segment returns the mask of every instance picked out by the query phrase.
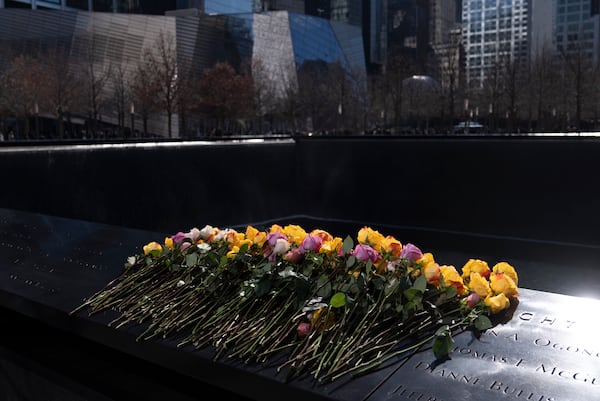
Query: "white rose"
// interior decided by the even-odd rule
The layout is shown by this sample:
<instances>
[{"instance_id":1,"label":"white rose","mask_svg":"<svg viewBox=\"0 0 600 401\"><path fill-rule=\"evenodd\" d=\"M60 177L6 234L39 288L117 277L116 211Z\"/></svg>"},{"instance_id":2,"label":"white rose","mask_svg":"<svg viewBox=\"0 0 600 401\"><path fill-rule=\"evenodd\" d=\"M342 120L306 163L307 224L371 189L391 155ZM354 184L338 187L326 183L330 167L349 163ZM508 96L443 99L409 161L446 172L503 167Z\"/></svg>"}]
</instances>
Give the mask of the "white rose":
<instances>
[{"instance_id":1,"label":"white rose","mask_svg":"<svg viewBox=\"0 0 600 401\"><path fill-rule=\"evenodd\" d=\"M193 227L186 235L186 237L191 239L192 242L196 242L201 236L201 231L197 228Z\"/></svg>"},{"instance_id":2,"label":"white rose","mask_svg":"<svg viewBox=\"0 0 600 401\"><path fill-rule=\"evenodd\" d=\"M209 225L206 225L204 228L199 231L199 234L202 239L206 240L210 238L211 236L215 234L215 228Z\"/></svg>"},{"instance_id":3,"label":"white rose","mask_svg":"<svg viewBox=\"0 0 600 401\"><path fill-rule=\"evenodd\" d=\"M277 239L277 240L273 250L274 254L281 255L285 253L290 249L290 245L288 241L282 238Z\"/></svg>"}]
</instances>

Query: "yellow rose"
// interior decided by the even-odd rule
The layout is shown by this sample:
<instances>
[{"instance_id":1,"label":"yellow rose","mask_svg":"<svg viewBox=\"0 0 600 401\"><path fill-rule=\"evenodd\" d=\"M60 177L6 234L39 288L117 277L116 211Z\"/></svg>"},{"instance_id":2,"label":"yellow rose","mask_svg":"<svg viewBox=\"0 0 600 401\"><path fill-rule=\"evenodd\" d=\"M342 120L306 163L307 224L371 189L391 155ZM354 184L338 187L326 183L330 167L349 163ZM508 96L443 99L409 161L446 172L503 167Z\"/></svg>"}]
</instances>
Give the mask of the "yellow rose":
<instances>
[{"instance_id":1,"label":"yellow rose","mask_svg":"<svg viewBox=\"0 0 600 401\"><path fill-rule=\"evenodd\" d=\"M470 276L470 281L469 279L468 287L473 291L477 293L481 298L485 298L491 295L491 291L489 282L478 272L472 272Z\"/></svg>"},{"instance_id":2,"label":"yellow rose","mask_svg":"<svg viewBox=\"0 0 600 401\"><path fill-rule=\"evenodd\" d=\"M234 245L235 246L232 246L230 250L227 252L226 256L227 258L231 258L235 257L238 252L239 254L239 247Z\"/></svg>"},{"instance_id":3,"label":"yellow rose","mask_svg":"<svg viewBox=\"0 0 600 401\"><path fill-rule=\"evenodd\" d=\"M382 243L382 247L384 251L388 253L392 253L395 257L399 257L402 250L402 246L401 242L392 236L388 235L383 239Z\"/></svg>"},{"instance_id":4,"label":"yellow rose","mask_svg":"<svg viewBox=\"0 0 600 401\"><path fill-rule=\"evenodd\" d=\"M510 306L510 302L508 298L503 294L501 293L495 296L490 296L486 297L484 301L486 305L490 308L492 315L506 309Z\"/></svg>"},{"instance_id":5,"label":"yellow rose","mask_svg":"<svg viewBox=\"0 0 600 401\"><path fill-rule=\"evenodd\" d=\"M422 264L422 266L426 266L431 263L435 263L434 257L432 253L431 252L427 252L422 254L424 255L419 259L418 258L417 262Z\"/></svg>"},{"instance_id":6,"label":"yellow rose","mask_svg":"<svg viewBox=\"0 0 600 401\"><path fill-rule=\"evenodd\" d=\"M500 262L493 266L492 271L495 273L502 273L507 275L514 281L515 285L519 286L518 285L518 276L513 266L506 262Z\"/></svg>"},{"instance_id":7,"label":"yellow rose","mask_svg":"<svg viewBox=\"0 0 600 401\"><path fill-rule=\"evenodd\" d=\"M158 242L153 241L143 246L143 251L145 256L146 255L150 254L153 256L157 256L161 253L163 248L162 247Z\"/></svg>"},{"instance_id":8,"label":"yellow rose","mask_svg":"<svg viewBox=\"0 0 600 401\"><path fill-rule=\"evenodd\" d=\"M321 308L316 310L312 312L311 322L312 326L319 331L325 331L331 328L335 323L335 316L333 312L325 308Z\"/></svg>"},{"instance_id":9,"label":"yellow rose","mask_svg":"<svg viewBox=\"0 0 600 401\"><path fill-rule=\"evenodd\" d=\"M232 243L237 246L239 247L246 241L245 234L246 233L235 233L233 237L233 239ZM251 240L250 243L252 242Z\"/></svg>"},{"instance_id":10,"label":"yellow rose","mask_svg":"<svg viewBox=\"0 0 600 401\"><path fill-rule=\"evenodd\" d=\"M175 249L174 248L174 246L173 239L171 237L165 237L164 243L165 247L171 250Z\"/></svg>"},{"instance_id":11,"label":"yellow rose","mask_svg":"<svg viewBox=\"0 0 600 401\"><path fill-rule=\"evenodd\" d=\"M357 239L360 244L364 244L372 246L377 252L381 253L382 245L385 238L382 234L375 230L369 227L365 226L360 229L358 234Z\"/></svg>"},{"instance_id":12,"label":"yellow rose","mask_svg":"<svg viewBox=\"0 0 600 401\"><path fill-rule=\"evenodd\" d=\"M261 231L256 234L256 235L253 239L253 243L257 245L259 247L263 247L263 246L267 239L267 233L262 231Z\"/></svg>"},{"instance_id":13,"label":"yellow rose","mask_svg":"<svg viewBox=\"0 0 600 401\"><path fill-rule=\"evenodd\" d=\"M423 268L422 268L426 278L427 282L434 285L439 286L440 267L437 263L433 262L426 264Z\"/></svg>"},{"instance_id":14,"label":"yellow rose","mask_svg":"<svg viewBox=\"0 0 600 401\"><path fill-rule=\"evenodd\" d=\"M301 227L297 225L287 225L283 230L283 232L288 238L291 242L299 246L307 235L306 231Z\"/></svg>"},{"instance_id":15,"label":"yellow rose","mask_svg":"<svg viewBox=\"0 0 600 401\"><path fill-rule=\"evenodd\" d=\"M328 232L324 230L319 229L315 229L310 232L310 235L315 236L316 236L322 239L323 242L330 241L333 239L333 236Z\"/></svg>"},{"instance_id":16,"label":"yellow rose","mask_svg":"<svg viewBox=\"0 0 600 401\"><path fill-rule=\"evenodd\" d=\"M469 259L465 264L462 269L462 276L463 280L468 280L472 272L477 272L483 277L488 278L490 273L490 269L486 261L478 259Z\"/></svg>"},{"instance_id":17,"label":"yellow rose","mask_svg":"<svg viewBox=\"0 0 600 401\"><path fill-rule=\"evenodd\" d=\"M259 230L252 226L248 225L245 233L246 238L253 241L256 236L258 235L259 231Z\"/></svg>"},{"instance_id":18,"label":"yellow rose","mask_svg":"<svg viewBox=\"0 0 600 401\"><path fill-rule=\"evenodd\" d=\"M270 229L269 232L270 233L277 233L275 232L283 233L283 229L280 225L276 224L273 224Z\"/></svg>"},{"instance_id":19,"label":"yellow rose","mask_svg":"<svg viewBox=\"0 0 600 401\"><path fill-rule=\"evenodd\" d=\"M440 273L443 279L443 281L446 287L451 286L456 287L458 295L466 295L467 291L462 278L458 273L454 266L442 265L444 266L440 266Z\"/></svg>"},{"instance_id":20,"label":"yellow rose","mask_svg":"<svg viewBox=\"0 0 600 401\"><path fill-rule=\"evenodd\" d=\"M518 290L516 285L512 278L508 275L503 273L492 273L490 276L490 286L492 290L496 295L502 293L508 297L513 296L518 296Z\"/></svg>"},{"instance_id":21,"label":"yellow rose","mask_svg":"<svg viewBox=\"0 0 600 401\"><path fill-rule=\"evenodd\" d=\"M341 248L343 244L343 240L339 237L334 237L332 240L323 242L320 249L319 248L319 253L322 253L330 255L332 254L334 255L338 253Z\"/></svg>"}]
</instances>

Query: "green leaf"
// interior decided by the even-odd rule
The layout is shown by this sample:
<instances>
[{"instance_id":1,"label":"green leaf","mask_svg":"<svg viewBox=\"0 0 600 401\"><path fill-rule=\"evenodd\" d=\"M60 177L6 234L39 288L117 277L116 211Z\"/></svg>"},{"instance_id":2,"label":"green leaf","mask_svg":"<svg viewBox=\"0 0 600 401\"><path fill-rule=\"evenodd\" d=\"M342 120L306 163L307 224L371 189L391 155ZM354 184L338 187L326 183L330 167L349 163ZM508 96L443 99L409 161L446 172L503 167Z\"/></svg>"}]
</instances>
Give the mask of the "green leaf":
<instances>
[{"instance_id":1,"label":"green leaf","mask_svg":"<svg viewBox=\"0 0 600 401\"><path fill-rule=\"evenodd\" d=\"M425 292L427 285L427 281L425 275L422 274L416 279L412 287L412 288L421 292Z\"/></svg>"},{"instance_id":2,"label":"green leaf","mask_svg":"<svg viewBox=\"0 0 600 401\"><path fill-rule=\"evenodd\" d=\"M474 320L474 325L476 329L482 331L492 327L492 323L490 319L486 316L484 315L480 315Z\"/></svg>"},{"instance_id":3,"label":"green leaf","mask_svg":"<svg viewBox=\"0 0 600 401\"><path fill-rule=\"evenodd\" d=\"M404 296L410 301L415 301L419 302L422 298L422 293L420 290L413 288L409 288L403 292Z\"/></svg>"},{"instance_id":4,"label":"green leaf","mask_svg":"<svg viewBox=\"0 0 600 401\"><path fill-rule=\"evenodd\" d=\"M228 259L226 255L223 255L220 259L219 263L219 267L223 267L228 264Z\"/></svg>"},{"instance_id":5,"label":"green leaf","mask_svg":"<svg viewBox=\"0 0 600 401\"><path fill-rule=\"evenodd\" d=\"M238 253L240 254L244 254L247 253L249 246L247 243L244 243L239 249Z\"/></svg>"},{"instance_id":6,"label":"green leaf","mask_svg":"<svg viewBox=\"0 0 600 401\"><path fill-rule=\"evenodd\" d=\"M270 290L272 285L270 280L266 279L264 279L259 281L256 285L254 289L254 291L257 297L261 297L268 293Z\"/></svg>"},{"instance_id":7,"label":"green leaf","mask_svg":"<svg viewBox=\"0 0 600 401\"><path fill-rule=\"evenodd\" d=\"M194 253L190 253L190 254L185 255L185 265L189 267L195 266L198 260L198 254Z\"/></svg>"},{"instance_id":8,"label":"green leaf","mask_svg":"<svg viewBox=\"0 0 600 401\"><path fill-rule=\"evenodd\" d=\"M446 288L445 293L446 298L449 299L454 298L457 294L457 288L454 286L450 286Z\"/></svg>"},{"instance_id":9,"label":"green leaf","mask_svg":"<svg viewBox=\"0 0 600 401\"><path fill-rule=\"evenodd\" d=\"M356 257L354 256L349 256L346 262L346 266L348 269L352 267L356 262Z\"/></svg>"},{"instance_id":10,"label":"green leaf","mask_svg":"<svg viewBox=\"0 0 600 401\"><path fill-rule=\"evenodd\" d=\"M324 285L319 288L316 294L321 297L325 298L329 297L332 291L332 286L330 282L326 282Z\"/></svg>"},{"instance_id":11,"label":"green leaf","mask_svg":"<svg viewBox=\"0 0 600 401\"><path fill-rule=\"evenodd\" d=\"M330 305L333 307L338 308L344 306L346 303L346 295L342 292L338 292L332 296L330 301Z\"/></svg>"},{"instance_id":12,"label":"green leaf","mask_svg":"<svg viewBox=\"0 0 600 401\"><path fill-rule=\"evenodd\" d=\"M354 247L354 243L351 237L349 236L348 236L343 240L342 251L346 254L352 253L351 252Z\"/></svg>"},{"instance_id":13,"label":"green leaf","mask_svg":"<svg viewBox=\"0 0 600 401\"><path fill-rule=\"evenodd\" d=\"M441 359L447 357L452 351L453 346L454 342L451 336L447 333L448 334L439 335L435 338L434 343L432 348L435 356L437 359Z\"/></svg>"}]
</instances>

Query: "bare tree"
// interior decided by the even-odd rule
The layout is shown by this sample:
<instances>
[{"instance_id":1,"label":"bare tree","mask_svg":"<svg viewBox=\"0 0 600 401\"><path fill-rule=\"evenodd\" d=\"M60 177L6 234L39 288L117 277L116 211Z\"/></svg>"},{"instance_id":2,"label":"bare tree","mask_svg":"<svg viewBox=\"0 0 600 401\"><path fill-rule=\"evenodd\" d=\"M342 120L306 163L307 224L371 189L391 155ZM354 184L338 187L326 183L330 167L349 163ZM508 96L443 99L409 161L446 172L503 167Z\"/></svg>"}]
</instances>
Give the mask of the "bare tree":
<instances>
[{"instance_id":1,"label":"bare tree","mask_svg":"<svg viewBox=\"0 0 600 401\"><path fill-rule=\"evenodd\" d=\"M148 121L151 115L158 107L157 97L158 99L159 89L153 65L147 58L143 58L137 63L129 89L131 94L131 109L132 114L135 112L141 116L143 124L143 136L148 137ZM130 128L133 130L133 126Z\"/></svg>"},{"instance_id":2,"label":"bare tree","mask_svg":"<svg viewBox=\"0 0 600 401\"><path fill-rule=\"evenodd\" d=\"M551 117L550 110L552 103L550 96L553 82L552 73L554 61L550 54L549 50L544 46L536 57L530 61L528 71L528 78L524 84L527 91L527 101L528 121L529 129L533 130L535 124L536 131L543 131L548 128L548 121Z\"/></svg>"},{"instance_id":3,"label":"bare tree","mask_svg":"<svg viewBox=\"0 0 600 401\"><path fill-rule=\"evenodd\" d=\"M168 137L172 139L172 123L173 115L177 110L178 105L177 100L179 96L178 92L184 88L186 83L179 79L179 67L177 57L177 53L174 39L170 33L161 32L156 42L154 49L147 49L145 57L152 69L156 83L157 93L157 102L167 115L168 133Z\"/></svg>"},{"instance_id":4,"label":"bare tree","mask_svg":"<svg viewBox=\"0 0 600 401\"><path fill-rule=\"evenodd\" d=\"M456 109L457 99L460 93L461 81L461 61L463 50L460 36L453 35L449 43L437 47L440 54L440 81L443 99L445 99L448 111L444 113L451 124L453 124L456 117Z\"/></svg>"},{"instance_id":5,"label":"bare tree","mask_svg":"<svg viewBox=\"0 0 600 401\"><path fill-rule=\"evenodd\" d=\"M100 111L105 105L106 99L105 88L111 76L111 64L105 64L103 58L98 53L100 51L96 42L95 35L92 35L82 61L82 66L81 70L84 71L85 86L88 104L88 116L90 123L89 129L92 137L96 136L97 125L100 115Z\"/></svg>"},{"instance_id":6,"label":"bare tree","mask_svg":"<svg viewBox=\"0 0 600 401\"><path fill-rule=\"evenodd\" d=\"M45 76L45 82L44 89L46 102L44 103L46 110L50 113L55 115L58 121L57 130L57 134L59 138L64 137L64 121L65 113L69 113L73 111L78 111L75 106L81 104L83 95L81 77L73 72L70 68L68 51L62 47L51 48L41 56L41 61L44 66Z\"/></svg>"},{"instance_id":7,"label":"bare tree","mask_svg":"<svg viewBox=\"0 0 600 401\"><path fill-rule=\"evenodd\" d=\"M299 95L298 83L295 79L290 79L285 82L283 89L282 97L279 103L279 111L286 121L289 127L296 133L301 127L305 130L309 128L301 124L297 121L301 118L301 107Z\"/></svg>"},{"instance_id":8,"label":"bare tree","mask_svg":"<svg viewBox=\"0 0 600 401\"><path fill-rule=\"evenodd\" d=\"M513 132L518 129L518 125L517 120L519 116L517 107L521 100L523 84L523 64L518 60L512 57L505 57L503 61L503 74L502 78L504 87L503 91L505 98L505 104L507 109L508 117L507 121L508 125L507 127L509 132Z\"/></svg>"},{"instance_id":9,"label":"bare tree","mask_svg":"<svg viewBox=\"0 0 600 401\"><path fill-rule=\"evenodd\" d=\"M122 64L119 64L111 69L111 74L110 78L112 86L112 92L111 101L112 105L117 112L118 129L121 135L125 137L124 133L125 121L127 106L130 99L129 90L129 84L128 84L126 71Z\"/></svg>"},{"instance_id":10,"label":"bare tree","mask_svg":"<svg viewBox=\"0 0 600 401\"><path fill-rule=\"evenodd\" d=\"M585 49L583 39L578 41L574 41L569 44L570 49L562 49L561 54L565 69L568 75L568 82L570 82L574 101L574 127L577 131L581 130L584 109L586 108L589 95L589 89L591 81L594 75L592 61ZM583 34L580 31L579 38L583 38Z\"/></svg>"},{"instance_id":11,"label":"bare tree","mask_svg":"<svg viewBox=\"0 0 600 401\"><path fill-rule=\"evenodd\" d=\"M266 116L271 116L271 126L273 125L272 120L278 100L272 75L265 64L259 59L253 58L251 62L250 73L252 77L253 107L253 113L254 117L257 121L256 125L259 132L263 132L263 124Z\"/></svg>"},{"instance_id":12,"label":"bare tree","mask_svg":"<svg viewBox=\"0 0 600 401\"><path fill-rule=\"evenodd\" d=\"M386 94L384 106L386 115L393 115L393 125L397 128L402 127L402 119L403 91L404 89L403 80L415 74L417 69L414 59L414 57L396 48L392 48L389 53L386 61L385 70L382 77L380 88Z\"/></svg>"},{"instance_id":13,"label":"bare tree","mask_svg":"<svg viewBox=\"0 0 600 401\"><path fill-rule=\"evenodd\" d=\"M252 104L252 79L249 75L236 73L232 66L227 63L221 62L216 64L212 67L204 70L201 77L199 91L201 95L201 107L207 115L216 117L217 123L217 129L227 128L228 130L231 120L246 115L250 109Z\"/></svg>"},{"instance_id":14,"label":"bare tree","mask_svg":"<svg viewBox=\"0 0 600 401\"><path fill-rule=\"evenodd\" d=\"M470 104L475 105L476 114L487 109L489 116L489 124L493 131L500 127L500 119L502 119L505 106L503 101L505 94L504 92L505 88L503 64L498 60L487 70L486 78L482 81L480 87L477 82L470 89L470 93L473 100ZM472 107L464 112L472 113L473 109Z\"/></svg>"},{"instance_id":15,"label":"bare tree","mask_svg":"<svg viewBox=\"0 0 600 401\"><path fill-rule=\"evenodd\" d=\"M178 86L176 102L177 109L180 119L180 128L182 135L186 135L189 129L188 124L189 116L193 113L191 112L198 110L199 100L198 90L199 84L199 77L195 74L190 61L188 61L179 63L179 68L178 81L186 84L179 84Z\"/></svg>"},{"instance_id":16,"label":"bare tree","mask_svg":"<svg viewBox=\"0 0 600 401\"><path fill-rule=\"evenodd\" d=\"M5 96L4 103L11 114L18 118L22 118L23 123L23 127L20 131L24 138L36 136L31 130L30 119L35 113L39 112L39 103L40 99L39 86L43 79L43 70L38 60L30 56L22 55L13 59L11 68L5 73L4 86L2 92L3 96Z\"/></svg>"},{"instance_id":17,"label":"bare tree","mask_svg":"<svg viewBox=\"0 0 600 401\"><path fill-rule=\"evenodd\" d=\"M298 98L302 116L307 122L307 129L317 131L322 131L334 128L337 117L339 103L337 103L340 94L336 93L332 95L331 90L331 83L328 77L329 73L327 63L319 60L305 60L298 70ZM333 96L336 101L331 101Z\"/></svg>"}]
</instances>

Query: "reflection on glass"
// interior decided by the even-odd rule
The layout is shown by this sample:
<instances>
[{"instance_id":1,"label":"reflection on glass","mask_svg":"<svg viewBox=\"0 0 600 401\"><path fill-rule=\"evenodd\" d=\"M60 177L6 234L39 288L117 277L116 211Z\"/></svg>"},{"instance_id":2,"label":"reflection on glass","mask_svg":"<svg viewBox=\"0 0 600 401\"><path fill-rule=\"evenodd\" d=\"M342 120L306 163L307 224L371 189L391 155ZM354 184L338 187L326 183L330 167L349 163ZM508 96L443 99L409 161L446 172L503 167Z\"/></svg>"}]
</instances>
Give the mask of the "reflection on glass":
<instances>
[{"instance_id":1,"label":"reflection on glass","mask_svg":"<svg viewBox=\"0 0 600 401\"><path fill-rule=\"evenodd\" d=\"M69 7L85 10L88 10L88 1L86 0L67 0L66 2L66 6Z\"/></svg>"},{"instance_id":2,"label":"reflection on glass","mask_svg":"<svg viewBox=\"0 0 600 401\"><path fill-rule=\"evenodd\" d=\"M100 12L106 12L113 11L112 4L112 0L93 0L93 11Z\"/></svg>"}]
</instances>

